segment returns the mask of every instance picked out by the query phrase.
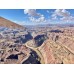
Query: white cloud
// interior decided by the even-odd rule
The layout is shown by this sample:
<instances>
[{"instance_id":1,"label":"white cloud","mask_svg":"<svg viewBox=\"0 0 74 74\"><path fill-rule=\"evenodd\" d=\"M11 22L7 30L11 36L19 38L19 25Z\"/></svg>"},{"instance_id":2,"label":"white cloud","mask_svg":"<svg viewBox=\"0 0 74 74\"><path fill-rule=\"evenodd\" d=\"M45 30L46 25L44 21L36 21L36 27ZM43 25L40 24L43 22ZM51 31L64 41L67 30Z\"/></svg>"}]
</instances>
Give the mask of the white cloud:
<instances>
[{"instance_id":1,"label":"white cloud","mask_svg":"<svg viewBox=\"0 0 74 74\"><path fill-rule=\"evenodd\" d=\"M67 10L63 9L56 9L52 15L52 17L57 16L65 17L69 17L70 15L70 14Z\"/></svg>"},{"instance_id":2,"label":"white cloud","mask_svg":"<svg viewBox=\"0 0 74 74\"><path fill-rule=\"evenodd\" d=\"M45 18L43 14L39 13L36 12L36 9L26 9L25 8L24 13L29 15L29 17L30 21L38 23L41 22L45 22Z\"/></svg>"},{"instance_id":3,"label":"white cloud","mask_svg":"<svg viewBox=\"0 0 74 74\"><path fill-rule=\"evenodd\" d=\"M65 21L67 20L68 21L74 21L74 17L72 16L68 16L70 17L63 17L59 19Z\"/></svg>"},{"instance_id":4,"label":"white cloud","mask_svg":"<svg viewBox=\"0 0 74 74\"><path fill-rule=\"evenodd\" d=\"M38 17L40 18L35 18L31 16L30 18L29 16L30 21L38 23L43 22L45 22L45 17L43 16Z\"/></svg>"},{"instance_id":5,"label":"white cloud","mask_svg":"<svg viewBox=\"0 0 74 74\"><path fill-rule=\"evenodd\" d=\"M24 14L27 14L31 16L40 16L40 14L36 12L36 9L24 9Z\"/></svg>"},{"instance_id":6,"label":"white cloud","mask_svg":"<svg viewBox=\"0 0 74 74\"><path fill-rule=\"evenodd\" d=\"M74 17L72 16L71 16L70 12L64 9L57 9L53 12L52 17L52 19L56 20L58 16L60 16L59 19L61 21L69 22L74 21Z\"/></svg>"},{"instance_id":7,"label":"white cloud","mask_svg":"<svg viewBox=\"0 0 74 74\"><path fill-rule=\"evenodd\" d=\"M66 19L70 17L70 14L67 10L63 9L57 9L53 12L52 16L53 17L51 18L56 20L58 16L63 17L60 19L64 19L65 18Z\"/></svg>"}]
</instances>

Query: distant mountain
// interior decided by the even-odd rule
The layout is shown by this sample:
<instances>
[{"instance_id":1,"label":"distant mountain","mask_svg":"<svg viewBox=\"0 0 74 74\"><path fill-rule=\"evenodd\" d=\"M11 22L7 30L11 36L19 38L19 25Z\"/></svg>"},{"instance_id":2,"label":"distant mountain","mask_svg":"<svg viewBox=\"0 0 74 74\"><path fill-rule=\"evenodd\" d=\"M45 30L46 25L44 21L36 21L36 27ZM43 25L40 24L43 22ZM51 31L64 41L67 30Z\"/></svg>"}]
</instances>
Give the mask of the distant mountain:
<instances>
[{"instance_id":1,"label":"distant mountain","mask_svg":"<svg viewBox=\"0 0 74 74\"><path fill-rule=\"evenodd\" d=\"M26 28L22 26L11 21L2 17L0 17L0 27L4 27L14 29L24 29Z\"/></svg>"}]
</instances>

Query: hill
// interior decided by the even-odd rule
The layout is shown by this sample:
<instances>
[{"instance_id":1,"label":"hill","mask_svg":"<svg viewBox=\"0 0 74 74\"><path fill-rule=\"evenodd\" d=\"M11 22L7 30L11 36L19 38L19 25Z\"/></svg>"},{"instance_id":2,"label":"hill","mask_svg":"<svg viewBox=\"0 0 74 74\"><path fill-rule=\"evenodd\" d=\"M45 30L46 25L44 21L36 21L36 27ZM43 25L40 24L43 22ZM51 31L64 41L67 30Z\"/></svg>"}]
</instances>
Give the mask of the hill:
<instances>
[{"instance_id":1,"label":"hill","mask_svg":"<svg viewBox=\"0 0 74 74\"><path fill-rule=\"evenodd\" d=\"M22 26L11 21L2 17L0 17L0 27L4 27L14 29L24 29L26 28Z\"/></svg>"}]
</instances>

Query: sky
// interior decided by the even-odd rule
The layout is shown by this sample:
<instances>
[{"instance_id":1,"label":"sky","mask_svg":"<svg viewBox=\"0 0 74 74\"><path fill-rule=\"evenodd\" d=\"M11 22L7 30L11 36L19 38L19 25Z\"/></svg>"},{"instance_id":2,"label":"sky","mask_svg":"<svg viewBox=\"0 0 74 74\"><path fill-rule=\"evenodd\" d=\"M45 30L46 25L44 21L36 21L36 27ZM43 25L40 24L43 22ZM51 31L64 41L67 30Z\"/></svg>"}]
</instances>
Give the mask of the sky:
<instances>
[{"instance_id":1,"label":"sky","mask_svg":"<svg viewBox=\"0 0 74 74\"><path fill-rule=\"evenodd\" d=\"M0 16L10 20L21 25L30 25L45 24L74 24L74 10L72 9L0 9Z\"/></svg>"}]
</instances>

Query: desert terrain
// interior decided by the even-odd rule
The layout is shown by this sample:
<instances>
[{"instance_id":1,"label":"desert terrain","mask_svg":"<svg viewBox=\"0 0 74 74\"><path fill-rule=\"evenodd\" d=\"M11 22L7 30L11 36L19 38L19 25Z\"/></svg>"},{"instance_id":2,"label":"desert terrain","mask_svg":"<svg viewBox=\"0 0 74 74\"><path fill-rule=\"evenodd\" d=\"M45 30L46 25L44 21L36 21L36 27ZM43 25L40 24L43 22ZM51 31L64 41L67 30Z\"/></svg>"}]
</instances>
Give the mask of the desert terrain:
<instances>
[{"instance_id":1,"label":"desert terrain","mask_svg":"<svg viewBox=\"0 0 74 74\"><path fill-rule=\"evenodd\" d=\"M45 26L40 25L34 26L25 26L25 27L15 23L2 17L0 17L0 64L74 64L74 27L72 26L67 26L63 27L59 26L50 26L49 24Z\"/></svg>"}]
</instances>

